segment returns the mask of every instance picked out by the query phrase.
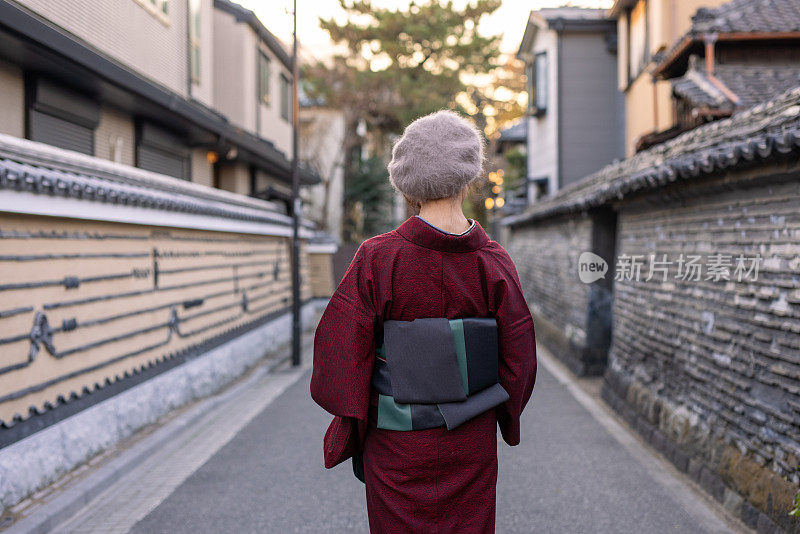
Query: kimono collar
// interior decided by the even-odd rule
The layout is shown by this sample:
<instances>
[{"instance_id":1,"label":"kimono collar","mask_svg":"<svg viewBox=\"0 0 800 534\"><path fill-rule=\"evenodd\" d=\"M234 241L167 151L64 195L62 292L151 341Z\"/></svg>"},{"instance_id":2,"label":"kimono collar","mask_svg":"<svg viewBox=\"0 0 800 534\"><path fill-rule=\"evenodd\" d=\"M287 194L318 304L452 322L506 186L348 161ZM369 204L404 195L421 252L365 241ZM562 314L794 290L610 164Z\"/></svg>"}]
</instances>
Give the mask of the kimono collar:
<instances>
[{"instance_id":1,"label":"kimono collar","mask_svg":"<svg viewBox=\"0 0 800 534\"><path fill-rule=\"evenodd\" d=\"M471 230L461 235L456 235L445 232L433 226L421 218L414 216L409 216L396 230L401 236L418 245L431 249L449 252L470 252L482 247L489 241L489 237L477 220Z\"/></svg>"}]
</instances>

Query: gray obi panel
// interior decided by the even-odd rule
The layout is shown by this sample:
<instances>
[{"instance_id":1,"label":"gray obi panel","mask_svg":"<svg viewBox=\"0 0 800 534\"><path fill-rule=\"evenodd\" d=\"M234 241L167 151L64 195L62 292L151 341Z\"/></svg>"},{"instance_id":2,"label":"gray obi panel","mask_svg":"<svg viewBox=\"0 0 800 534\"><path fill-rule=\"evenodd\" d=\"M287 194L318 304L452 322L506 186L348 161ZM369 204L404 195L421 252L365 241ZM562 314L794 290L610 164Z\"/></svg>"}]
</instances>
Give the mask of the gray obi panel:
<instances>
[{"instance_id":1,"label":"gray obi panel","mask_svg":"<svg viewBox=\"0 0 800 534\"><path fill-rule=\"evenodd\" d=\"M402 321L390 320L384 322L384 339L386 359L388 366L394 400L399 403L428 403L453 402L467 400L461 377L454 339L451 330L449 320L445 318L425 318L412 321Z\"/></svg>"},{"instance_id":2,"label":"gray obi panel","mask_svg":"<svg viewBox=\"0 0 800 534\"><path fill-rule=\"evenodd\" d=\"M466 318L449 320L445 318L425 318L412 321L385 321L382 339L377 340L377 356L371 384L379 394L378 427L395 430L415 430L445 426L452 429L474 417L508 400L509 396L499 382L497 325L494 318Z\"/></svg>"}]
</instances>

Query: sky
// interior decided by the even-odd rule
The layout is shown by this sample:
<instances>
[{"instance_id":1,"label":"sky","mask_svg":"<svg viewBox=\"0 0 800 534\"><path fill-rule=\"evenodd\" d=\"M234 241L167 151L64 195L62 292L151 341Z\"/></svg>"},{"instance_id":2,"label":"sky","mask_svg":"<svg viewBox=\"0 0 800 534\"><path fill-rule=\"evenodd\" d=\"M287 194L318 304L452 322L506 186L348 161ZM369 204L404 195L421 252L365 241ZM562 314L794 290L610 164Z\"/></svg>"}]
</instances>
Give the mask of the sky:
<instances>
[{"instance_id":1,"label":"sky","mask_svg":"<svg viewBox=\"0 0 800 534\"><path fill-rule=\"evenodd\" d=\"M484 16L479 25L479 31L484 35L494 35L503 34L501 49L505 52L516 52L519 46L530 10L546 7L557 7L565 4L584 7L610 7L612 0L515 0L504 0L502 6L491 15ZM339 20L345 20L338 0L297 0L298 8L298 37L303 46L315 56L319 58L329 55L332 47L326 32L319 28L318 22L320 17L326 18L335 17ZM234 0L256 13L267 28L287 44L291 44L292 32L292 0ZM375 7L391 7L403 9L408 6L410 0L372 0ZM461 7L466 4L468 0L454 0L455 7Z\"/></svg>"}]
</instances>

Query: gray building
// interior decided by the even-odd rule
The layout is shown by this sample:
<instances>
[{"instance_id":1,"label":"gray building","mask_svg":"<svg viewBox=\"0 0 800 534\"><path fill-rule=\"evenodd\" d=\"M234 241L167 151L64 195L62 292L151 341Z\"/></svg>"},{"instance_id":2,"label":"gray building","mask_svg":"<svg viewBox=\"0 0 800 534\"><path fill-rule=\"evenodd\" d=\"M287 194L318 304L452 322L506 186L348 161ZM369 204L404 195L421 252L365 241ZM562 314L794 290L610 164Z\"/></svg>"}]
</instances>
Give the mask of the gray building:
<instances>
[{"instance_id":1,"label":"gray building","mask_svg":"<svg viewBox=\"0 0 800 534\"><path fill-rule=\"evenodd\" d=\"M566 7L531 11L517 57L526 62L529 99L527 122L527 198L533 202L577 181L623 155L623 102L616 86L616 27L613 21L605 18L605 10Z\"/></svg>"}]
</instances>

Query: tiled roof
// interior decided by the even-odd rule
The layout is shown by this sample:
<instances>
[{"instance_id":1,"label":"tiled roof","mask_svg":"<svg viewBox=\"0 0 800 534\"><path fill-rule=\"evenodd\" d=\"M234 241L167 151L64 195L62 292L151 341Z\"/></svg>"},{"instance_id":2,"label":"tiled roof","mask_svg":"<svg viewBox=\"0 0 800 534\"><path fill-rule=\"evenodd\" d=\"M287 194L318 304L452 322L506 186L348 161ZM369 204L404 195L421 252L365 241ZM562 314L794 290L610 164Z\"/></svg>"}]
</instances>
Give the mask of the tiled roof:
<instances>
[{"instance_id":1,"label":"tiled roof","mask_svg":"<svg viewBox=\"0 0 800 534\"><path fill-rule=\"evenodd\" d=\"M694 16L690 32L696 34L718 32L722 33L781 32L787 32L800 31L800 3L796 0L733 0L727 3L714 8L700 8Z\"/></svg>"},{"instance_id":2,"label":"tiled roof","mask_svg":"<svg viewBox=\"0 0 800 534\"><path fill-rule=\"evenodd\" d=\"M525 142L527 138L527 130L526 121L524 118L500 130L500 141L515 142Z\"/></svg>"},{"instance_id":3,"label":"tiled roof","mask_svg":"<svg viewBox=\"0 0 800 534\"><path fill-rule=\"evenodd\" d=\"M731 117L696 128L673 139L638 153L630 158L609 165L575 184L560 191L549 199L537 203L525 212L503 219L503 224L511 225L561 214L586 210L640 191L657 189L674 182L692 180L727 169L748 166L800 153L800 86L770 101L756 106Z\"/></svg>"},{"instance_id":4,"label":"tiled roof","mask_svg":"<svg viewBox=\"0 0 800 534\"><path fill-rule=\"evenodd\" d=\"M554 8L542 8L536 11L543 19L550 21L558 19L573 20L602 20L606 18L606 9L587 8L568 6Z\"/></svg>"},{"instance_id":5,"label":"tiled roof","mask_svg":"<svg viewBox=\"0 0 800 534\"><path fill-rule=\"evenodd\" d=\"M672 80L672 88L674 93L695 106L722 109L733 108L733 103L723 91L712 82L704 71L691 68L687 70L684 76Z\"/></svg>"},{"instance_id":6,"label":"tiled roof","mask_svg":"<svg viewBox=\"0 0 800 534\"><path fill-rule=\"evenodd\" d=\"M739 107L749 107L773 98L796 86L800 86L800 63L790 65L716 65L715 70L715 76L721 80L740 100Z\"/></svg>"},{"instance_id":7,"label":"tiled roof","mask_svg":"<svg viewBox=\"0 0 800 534\"><path fill-rule=\"evenodd\" d=\"M673 92L697 106L728 110L748 108L773 98L796 86L800 86L800 63L785 65L761 65L719 64L715 66L714 75L721 82L738 98L738 102L734 102L718 87L711 81L705 71L690 67L684 76L672 80Z\"/></svg>"},{"instance_id":8,"label":"tiled roof","mask_svg":"<svg viewBox=\"0 0 800 534\"><path fill-rule=\"evenodd\" d=\"M179 179L112 162L39 143L0 134L0 191L14 191L49 197L71 198L92 204L105 204L154 209L159 211L208 216L216 218L264 224L291 225L291 220L277 204L204 186ZM302 221L303 226L312 227L311 221Z\"/></svg>"},{"instance_id":9,"label":"tiled roof","mask_svg":"<svg viewBox=\"0 0 800 534\"><path fill-rule=\"evenodd\" d=\"M704 35L719 33L745 34L770 34L800 32L800 2L796 0L733 0L714 8L699 8L692 18L692 24L689 30L655 61L659 64L653 74L658 75L685 53L691 43L701 40Z\"/></svg>"}]
</instances>

